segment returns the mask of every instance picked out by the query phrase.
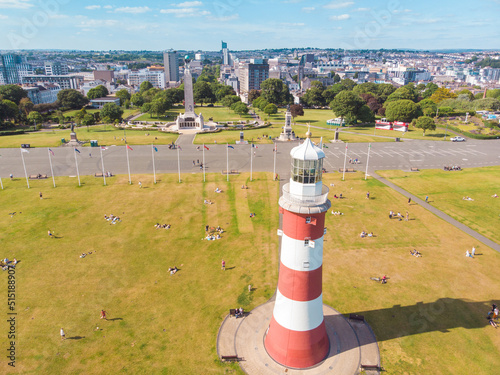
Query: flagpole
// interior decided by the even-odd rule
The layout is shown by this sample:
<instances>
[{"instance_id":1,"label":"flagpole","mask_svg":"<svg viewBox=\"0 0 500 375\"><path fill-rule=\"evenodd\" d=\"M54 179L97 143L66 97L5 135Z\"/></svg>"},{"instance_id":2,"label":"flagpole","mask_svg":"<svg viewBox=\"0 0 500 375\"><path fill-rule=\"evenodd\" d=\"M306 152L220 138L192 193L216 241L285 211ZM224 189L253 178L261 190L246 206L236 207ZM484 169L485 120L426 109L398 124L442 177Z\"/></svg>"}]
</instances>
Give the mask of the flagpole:
<instances>
[{"instance_id":1,"label":"flagpole","mask_svg":"<svg viewBox=\"0 0 500 375\"><path fill-rule=\"evenodd\" d=\"M273 148L274 154L274 162L273 177L274 182L276 179L276 162L277 146L275 142L274 144L274 150Z\"/></svg>"},{"instance_id":2,"label":"flagpole","mask_svg":"<svg viewBox=\"0 0 500 375\"><path fill-rule=\"evenodd\" d=\"M177 150L178 162L178 169L179 183L181 183L181 179L180 166L180 161L179 146L177 146Z\"/></svg>"},{"instance_id":3,"label":"flagpole","mask_svg":"<svg viewBox=\"0 0 500 375\"><path fill-rule=\"evenodd\" d=\"M129 180L129 184L132 184L131 180L130 169L129 159L128 144L126 146L126 154L128 170Z\"/></svg>"},{"instance_id":4,"label":"flagpole","mask_svg":"<svg viewBox=\"0 0 500 375\"><path fill-rule=\"evenodd\" d=\"M157 182L156 180L155 163L154 152L155 152L154 148L154 144L152 144L152 160L153 164L154 180L154 184L158 183Z\"/></svg>"},{"instance_id":5,"label":"flagpole","mask_svg":"<svg viewBox=\"0 0 500 375\"><path fill-rule=\"evenodd\" d=\"M368 167L369 160L371 147L371 144L369 144L368 150L367 161L365 175L365 180L367 179L367 175Z\"/></svg>"},{"instance_id":6,"label":"flagpole","mask_svg":"<svg viewBox=\"0 0 500 375\"><path fill-rule=\"evenodd\" d=\"M344 165L343 172L342 181L343 181L346 179L344 178L345 176L346 163L347 151L348 147L348 143L346 143L345 154Z\"/></svg>"},{"instance_id":7,"label":"flagpole","mask_svg":"<svg viewBox=\"0 0 500 375\"><path fill-rule=\"evenodd\" d=\"M48 154L49 160L51 171L53 182L54 189L56 187L55 180L51 158L50 150L48 147Z\"/></svg>"},{"instance_id":8,"label":"flagpole","mask_svg":"<svg viewBox=\"0 0 500 375\"><path fill-rule=\"evenodd\" d=\"M0 176L0 181L1 189L3 190L4 189L3 184L1 177Z\"/></svg>"},{"instance_id":9,"label":"flagpole","mask_svg":"<svg viewBox=\"0 0 500 375\"><path fill-rule=\"evenodd\" d=\"M227 142L226 152L227 160L226 174L227 176L227 181L229 181L229 169L228 154L229 146Z\"/></svg>"},{"instance_id":10,"label":"flagpole","mask_svg":"<svg viewBox=\"0 0 500 375\"><path fill-rule=\"evenodd\" d=\"M252 175L253 171L253 144L251 144L250 157L251 164L251 168L250 181L253 181L253 173Z\"/></svg>"},{"instance_id":11,"label":"flagpole","mask_svg":"<svg viewBox=\"0 0 500 375\"><path fill-rule=\"evenodd\" d=\"M80 187L81 185L80 179L78 166L76 154L76 148L74 148L74 154L75 162L77 173L78 181Z\"/></svg>"},{"instance_id":12,"label":"flagpole","mask_svg":"<svg viewBox=\"0 0 500 375\"><path fill-rule=\"evenodd\" d=\"M102 149L102 145L100 148L101 161L102 167L102 171L104 183L104 186L106 186L106 183L105 172L103 158Z\"/></svg>"},{"instance_id":13,"label":"flagpole","mask_svg":"<svg viewBox=\"0 0 500 375\"><path fill-rule=\"evenodd\" d=\"M205 176L205 150L204 152L205 148L205 144L203 142L203 156L202 160L203 168L203 182L205 182L206 181Z\"/></svg>"},{"instance_id":14,"label":"flagpole","mask_svg":"<svg viewBox=\"0 0 500 375\"><path fill-rule=\"evenodd\" d=\"M26 170L26 168L24 158L23 151L21 148L21 153L23 165L25 173L26 180L28 188L29 189L30 187L28 177Z\"/></svg>"}]
</instances>

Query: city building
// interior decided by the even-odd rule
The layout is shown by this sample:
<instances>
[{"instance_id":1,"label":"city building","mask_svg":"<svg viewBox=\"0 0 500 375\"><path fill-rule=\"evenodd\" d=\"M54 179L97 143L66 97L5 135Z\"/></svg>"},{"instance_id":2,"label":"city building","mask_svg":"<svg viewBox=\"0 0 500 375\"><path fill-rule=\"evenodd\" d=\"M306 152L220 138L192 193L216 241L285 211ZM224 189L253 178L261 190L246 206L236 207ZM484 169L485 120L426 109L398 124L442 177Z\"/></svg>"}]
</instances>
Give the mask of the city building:
<instances>
[{"instance_id":1,"label":"city building","mask_svg":"<svg viewBox=\"0 0 500 375\"><path fill-rule=\"evenodd\" d=\"M33 69L31 65L27 63L23 57L16 55L10 54L5 55L0 55L0 84L18 84L22 83L22 78L30 74L33 74Z\"/></svg>"},{"instance_id":2,"label":"city building","mask_svg":"<svg viewBox=\"0 0 500 375\"><path fill-rule=\"evenodd\" d=\"M44 65L45 71L45 75L66 75L69 73L68 68L68 66L60 63L61 62L45 62Z\"/></svg>"},{"instance_id":3,"label":"city building","mask_svg":"<svg viewBox=\"0 0 500 375\"><path fill-rule=\"evenodd\" d=\"M172 51L167 51L163 53L164 59L164 77L166 85L169 86L169 82L175 83L180 81L179 69L179 65L177 53L178 52L170 50Z\"/></svg>"},{"instance_id":4,"label":"city building","mask_svg":"<svg viewBox=\"0 0 500 375\"><path fill-rule=\"evenodd\" d=\"M269 78L269 66L266 60L260 59L251 59L250 62L244 63L240 63L239 68L239 75L240 93L243 94L248 93L251 89L260 90L260 86L262 82Z\"/></svg>"},{"instance_id":5,"label":"city building","mask_svg":"<svg viewBox=\"0 0 500 375\"><path fill-rule=\"evenodd\" d=\"M114 82L114 71L110 70L97 70L93 72L94 80L100 80L108 82Z\"/></svg>"},{"instance_id":6,"label":"city building","mask_svg":"<svg viewBox=\"0 0 500 375\"><path fill-rule=\"evenodd\" d=\"M156 88L165 89L166 85L165 73L163 68L158 68L152 67L150 68L142 69L138 71L133 71L129 72L128 77L128 85L133 86L140 86L141 83L148 81Z\"/></svg>"},{"instance_id":7,"label":"city building","mask_svg":"<svg viewBox=\"0 0 500 375\"><path fill-rule=\"evenodd\" d=\"M107 96L109 97L98 98L90 100L90 106L96 108L102 108L105 104L112 103L113 103L119 106L120 104L120 98L116 97L111 97Z\"/></svg>"},{"instance_id":8,"label":"city building","mask_svg":"<svg viewBox=\"0 0 500 375\"><path fill-rule=\"evenodd\" d=\"M28 98L30 99L33 104L47 104L54 103L57 99L57 94L61 91L59 85L51 84L44 84L46 85L27 86L23 86L23 88L27 93Z\"/></svg>"},{"instance_id":9,"label":"city building","mask_svg":"<svg viewBox=\"0 0 500 375\"><path fill-rule=\"evenodd\" d=\"M32 85L45 84L50 83L59 85L61 89L79 89L83 81L83 77L76 75L34 75L33 74L22 77L22 83L28 85Z\"/></svg>"},{"instance_id":10,"label":"city building","mask_svg":"<svg viewBox=\"0 0 500 375\"><path fill-rule=\"evenodd\" d=\"M227 47L227 43L222 41L222 49L223 61L223 65L232 65L232 61L230 53Z\"/></svg>"}]
</instances>

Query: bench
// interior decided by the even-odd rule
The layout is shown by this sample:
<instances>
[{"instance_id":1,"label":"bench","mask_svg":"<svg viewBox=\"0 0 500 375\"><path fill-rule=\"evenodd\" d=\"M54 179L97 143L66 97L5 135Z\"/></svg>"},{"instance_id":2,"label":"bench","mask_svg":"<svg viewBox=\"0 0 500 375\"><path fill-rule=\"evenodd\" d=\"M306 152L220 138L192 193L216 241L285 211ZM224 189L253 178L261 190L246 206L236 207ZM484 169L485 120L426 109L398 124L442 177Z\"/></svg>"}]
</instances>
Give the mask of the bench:
<instances>
[{"instance_id":1,"label":"bench","mask_svg":"<svg viewBox=\"0 0 500 375\"><path fill-rule=\"evenodd\" d=\"M364 323L364 316L355 314L350 314L349 317L350 321L351 320L363 321Z\"/></svg>"},{"instance_id":2,"label":"bench","mask_svg":"<svg viewBox=\"0 0 500 375\"><path fill-rule=\"evenodd\" d=\"M381 366L377 365L363 365L362 363L361 368L361 369L366 370L364 369L369 370L378 370L376 371L382 370L382 371L384 370Z\"/></svg>"},{"instance_id":3,"label":"bench","mask_svg":"<svg viewBox=\"0 0 500 375\"><path fill-rule=\"evenodd\" d=\"M225 362L234 362L242 360L236 355L232 355L224 356L225 355L221 356L221 360Z\"/></svg>"},{"instance_id":4,"label":"bench","mask_svg":"<svg viewBox=\"0 0 500 375\"><path fill-rule=\"evenodd\" d=\"M31 175L30 174L29 179L47 179L48 177L47 175L43 175L40 174L36 175Z\"/></svg>"},{"instance_id":5,"label":"bench","mask_svg":"<svg viewBox=\"0 0 500 375\"><path fill-rule=\"evenodd\" d=\"M95 173L95 177L99 177L102 178L103 177L103 173Z\"/></svg>"},{"instance_id":6,"label":"bench","mask_svg":"<svg viewBox=\"0 0 500 375\"><path fill-rule=\"evenodd\" d=\"M417 172L420 170L416 167L412 167L410 171L413 172Z\"/></svg>"},{"instance_id":7,"label":"bench","mask_svg":"<svg viewBox=\"0 0 500 375\"><path fill-rule=\"evenodd\" d=\"M230 309L229 311L229 315L231 316L235 316L236 312L236 309Z\"/></svg>"},{"instance_id":8,"label":"bench","mask_svg":"<svg viewBox=\"0 0 500 375\"><path fill-rule=\"evenodd\" d=\"M222 173L223 175L232 174L239 174L239 171L237 170L223 170Z\"/></svg>"}]
</instances>

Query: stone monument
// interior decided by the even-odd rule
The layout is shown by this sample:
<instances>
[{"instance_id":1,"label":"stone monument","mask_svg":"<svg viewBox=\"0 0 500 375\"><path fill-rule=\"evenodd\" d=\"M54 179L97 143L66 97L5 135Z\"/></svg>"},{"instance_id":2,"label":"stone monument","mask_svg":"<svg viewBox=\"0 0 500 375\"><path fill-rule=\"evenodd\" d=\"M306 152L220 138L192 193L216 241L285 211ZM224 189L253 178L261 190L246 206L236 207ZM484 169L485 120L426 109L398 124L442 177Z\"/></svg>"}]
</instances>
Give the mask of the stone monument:
<instances>
[{"instance_id":1,"label":"stone monument","mask_svg":"<svg viewBox=\"0 0 500 375\"><path fill-rule=\"evenodd\" d=\"M244 133L242 130L240 133L240 137L239 141L236 141L236 144L248 144L248 140L247 142L244 138Z\"/></svg>"},{"instance_id":2,"label":"stone monument","mask_svg":"<svg viewBox=\"0 0 500 375\"><path fill-rule=\"evenodd\" d=\"M192 75L189 68L189 57L187 54L185 57L184 86L184 95L185 113L178 116L176 120L177 130L180 131L183 129L192 129L203 130L204 126L204 120L202 114L198 116L194 111L193 86L192 79Z\"/></svg>"},{"instance_id":3,"label":"stone monument","mask_svg":"<svg viewBox=\"0 0 500 375\"><path fill-rule=\"evenodd\" d=\"M279 141L293 141L298 139L292 129L291 123L292 121L292 116L290 111L290 107L288 104L287 109L287 110L285 114L285 124L283 128L282 132L278 138L276 139Z\"/></svg>"}]
</instances>

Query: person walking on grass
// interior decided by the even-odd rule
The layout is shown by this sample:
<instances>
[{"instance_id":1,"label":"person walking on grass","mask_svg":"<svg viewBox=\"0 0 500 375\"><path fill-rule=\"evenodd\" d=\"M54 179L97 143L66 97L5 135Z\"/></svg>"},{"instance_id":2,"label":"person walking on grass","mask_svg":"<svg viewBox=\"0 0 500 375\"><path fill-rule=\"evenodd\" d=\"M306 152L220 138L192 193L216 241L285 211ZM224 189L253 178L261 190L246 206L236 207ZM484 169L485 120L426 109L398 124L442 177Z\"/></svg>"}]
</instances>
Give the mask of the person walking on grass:
<instances>
[{"instance_id":1,"label":"person walking on grass","mask_svg":"<svg viewBox=\"0 0 500 375\"><path fill-rule=\"evenodd\" d=\"M225 262L222 258L221 266L223 267L221 268L224 272L225 270Z\"/></svg>"},{"instance_id":2,"label":"person walking on grass","mask_svg":"<svg viewBox=\"0 0 500 375\"><path fill-rule=\"evenodd\" d=\"M48 229L48 234L49 238L53 238L53 235L51 231L49 230Z\"/></svg>"},{"instance_id":3,"label":"person walking on grass","mask_svg":"<svg viewBox=\"0 0 500 375\"><path fill-rule=\"evenodd\" d=\"M408 221L409 221L409 214L407 210L406 212L406 216L405 220Z\"/></svg>"},{"instance_id":4,"label":"person walking on grass","mask_svg":"<svg viewBox=\"0 0 500 375\"><path fill-rule=\"evenodd\" d=\"M142 188L142 182L140 181L137 183L139 184L139 188Z\"/></svg>"},{"instance_id":5,"label":"person walking on grass","mask_svg":"<svg viewBox=\"0 0 500 375\"><path fill-rule=\"evenodd\" d=\"M369 190L366 194L366 198L369 199L370 199L370 195Z\"/></svg>"},{"instance_id":6,"label":"person walking on grass","mask_svg":"<svg viewBox=\"0 0 500 375\"><path fill-rule=\"evenodd\" d=\"M101 310L100 317L102 319L103 319L107 320L106 313L106 311L105 310Z\"/></svg>"},{"instance_id":7,"label":"person walking on grass","mask_svg":"<svg viewBox=\"0 0 500 375\"><path fill-rule=\"evenodd\" d=\"M43 198L42 192L39 192L39 195L40 199L44 199Z\"/></svg>"},{"instance_id":8,"label":"person walking on grass","mask_svg":"<svg viewBox=\"0 0 500 375\"><path fill-rule=\"evenodd\" d=\"M64 330L63 329L62 327L60 330L60 332L61 340L65 340L66 339Z\"/></svg>"},{"instance_id":9,"label":"person walking on grass","mask_svg":"<svg viewBox=\"0 0 500 375\"><path fill-rule=\"evenodd\" d=\"M409 197L408 200L408 205L411 205L411 197Z\"/></svg>"},{"instance_id":10,"label":"person walking on grass","mask_svg":"<svg viewBox=\"0 0 500 375\"><path fill-rule=\"evenodd\" d=\"M475 255L476 248L473 246L471 253L471 256L474 257Z\"/></svg>"}]
</instances>

